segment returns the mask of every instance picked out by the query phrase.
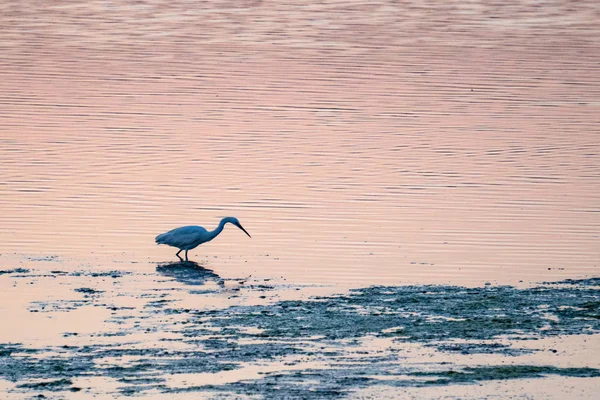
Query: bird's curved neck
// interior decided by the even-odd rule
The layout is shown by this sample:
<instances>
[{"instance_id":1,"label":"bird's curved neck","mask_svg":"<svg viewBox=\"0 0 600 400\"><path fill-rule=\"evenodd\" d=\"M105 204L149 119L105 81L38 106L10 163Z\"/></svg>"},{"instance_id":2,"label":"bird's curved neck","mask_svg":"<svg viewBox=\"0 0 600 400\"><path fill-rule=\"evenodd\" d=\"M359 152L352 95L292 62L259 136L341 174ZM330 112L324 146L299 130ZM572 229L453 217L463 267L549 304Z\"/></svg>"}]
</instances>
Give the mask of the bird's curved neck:
<instances>
[{"instance_id":1,"label":"bird's curved neck","mask_svg":"<svg viewBox=\"0 0 600 400\"><path fill-rule=\"evenodd\" d=\"M214 239L216 236L222 232L226 223L226 220L224 219L222 220L221 220L217 228L212 231L209 232L210 238L210 239Z\"/></svg>"}]
</instances>

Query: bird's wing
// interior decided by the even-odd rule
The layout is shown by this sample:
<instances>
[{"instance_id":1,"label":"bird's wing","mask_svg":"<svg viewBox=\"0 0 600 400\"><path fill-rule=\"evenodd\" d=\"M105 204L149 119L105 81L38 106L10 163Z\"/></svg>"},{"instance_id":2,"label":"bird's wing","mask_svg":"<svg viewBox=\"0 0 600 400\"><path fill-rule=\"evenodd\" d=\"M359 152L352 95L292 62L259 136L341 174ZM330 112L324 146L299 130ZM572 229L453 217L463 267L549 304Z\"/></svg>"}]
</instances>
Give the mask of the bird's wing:
<instances>
[{"instance_id":1,"label":"bird's wing","mask_svg":"<svg viewBox=\"0 0 600 400\"><path fill-rule=\"evenodd\" d=\"M183 227L177 228L170 231L157 236L155 240L159 244L165 244L176 247L181 247L189 245L197 241L201 235L205 234L206 230L204 228L197 226L187 226Z\"/></svg>"}]
</instances>

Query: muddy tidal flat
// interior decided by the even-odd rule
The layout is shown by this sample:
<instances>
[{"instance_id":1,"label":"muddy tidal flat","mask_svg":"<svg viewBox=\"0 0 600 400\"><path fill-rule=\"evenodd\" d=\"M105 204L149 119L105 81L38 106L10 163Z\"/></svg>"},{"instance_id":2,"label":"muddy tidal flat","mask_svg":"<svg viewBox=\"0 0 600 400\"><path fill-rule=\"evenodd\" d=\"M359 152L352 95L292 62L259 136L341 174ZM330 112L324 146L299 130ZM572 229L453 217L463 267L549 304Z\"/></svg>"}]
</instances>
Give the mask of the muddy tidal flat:
<instances>
[{"instance_id":1,"label":"muddy tidal flat","mask_svg":"<svg viewBox=\"0 0 600 400\"><path fill-rule=\"evenodd\" d=\"M546 282L519 287L488 284L476 287L445 285L374 286L344 290L334 286L287 284L283 278L224 278L194 262L160 263L144 265L115 262L110 266L70 265L72 261L54 257L3 256L3 262L19 266L0 270L1 305L0 320L12 322L0 329L0 389L6 399L54 398L64 399L136 397L147 398L321 398L326 399L349 398L597 398L600 381L600 278Z\"/></svg>"}]
</instances>

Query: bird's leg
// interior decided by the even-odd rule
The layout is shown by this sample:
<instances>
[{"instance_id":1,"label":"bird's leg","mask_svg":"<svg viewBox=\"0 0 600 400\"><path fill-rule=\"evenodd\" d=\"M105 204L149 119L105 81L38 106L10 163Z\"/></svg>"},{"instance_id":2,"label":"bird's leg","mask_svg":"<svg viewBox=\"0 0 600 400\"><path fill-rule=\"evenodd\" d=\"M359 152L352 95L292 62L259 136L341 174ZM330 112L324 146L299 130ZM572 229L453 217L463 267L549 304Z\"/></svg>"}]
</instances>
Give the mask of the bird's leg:
<instances>
[{"instance_id":1,"label":"bird's leg","mask_svg":"<svg viewBox=\"0 0 600 400\"><path fill-rule=\"evenodd\" d=\"M184 260L179 256L179 254L182 250L181 248L176 254L177 257L182 261Z\"/></svg>"},{"instance_id":2,"label":"bird's leg","mask_svg":"<svg viewBox=\"0 0 600 400\"><path fill-rule=\"evenodd\" d=\"M188 261L188 250L186 250L185 253L185 261Z\"/></svg>"}]
</instances>

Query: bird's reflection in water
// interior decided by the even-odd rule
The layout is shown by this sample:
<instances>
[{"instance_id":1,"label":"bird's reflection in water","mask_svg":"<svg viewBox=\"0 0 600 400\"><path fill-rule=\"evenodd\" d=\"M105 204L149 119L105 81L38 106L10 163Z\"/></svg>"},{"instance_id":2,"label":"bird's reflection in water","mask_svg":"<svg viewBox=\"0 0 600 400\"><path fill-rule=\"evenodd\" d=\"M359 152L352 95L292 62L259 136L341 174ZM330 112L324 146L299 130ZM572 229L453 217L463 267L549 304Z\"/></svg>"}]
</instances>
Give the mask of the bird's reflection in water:
<instances>
[{"instance_id":1,"label":"bird's reflection in water","mask_svg":"<svg viewBox=\"0 0 600 400\"><path fill-rule=\"evenodd\" d=\"M211 281L215 282L221 286L223 285L223 281L220 276L215 273L211 270L201 266L195 262L189 261L180 261L182 262L164 263L157 266L156 271L163 276L170 277L182 283L189 285L204 285Z\"/></svg>"}]
</instances>

